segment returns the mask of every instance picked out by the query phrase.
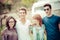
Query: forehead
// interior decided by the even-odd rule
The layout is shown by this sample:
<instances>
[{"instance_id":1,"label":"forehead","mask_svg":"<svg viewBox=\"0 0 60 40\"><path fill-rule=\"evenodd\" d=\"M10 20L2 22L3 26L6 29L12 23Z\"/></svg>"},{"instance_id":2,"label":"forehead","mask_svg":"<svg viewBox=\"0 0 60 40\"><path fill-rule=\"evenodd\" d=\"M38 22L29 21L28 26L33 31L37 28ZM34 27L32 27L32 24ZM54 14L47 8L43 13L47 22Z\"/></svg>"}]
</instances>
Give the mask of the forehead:
<instances>
[{"instance_id":1,"label":"forehead","mask_svg":"<svg viewBox=\"0 0 60 40\"><path fill-rule=\"evenodd\" d=\"M46 7L43 8L45 9L50 8L48 7L50 6L46 6Z\"/></svg>"},{"instance_id":2,"label":"forehead","mask_svg":"<svg viewBox=\"0 0 60 40\"><path fill-rule=\"evenodd\" d=\"M19 10L19 12L25 12L25 10Z\"/></svg>"},{"instance_id":3,"label":"forehead","mask_svg":"<svg viewBox=\"0 0 60 40\"><path fill-rule=\"evenodd\" d=\"M32 21L33 22L37 22L38 20L33 18Z\"/></svg>"},{"instance_id":4,"label":"forehead","mask_svg":"<svg viewBox=\"0 0 60 40\"><path fill-rule=\"evenodd\" d=\"M9 21L13 21L15 20L11 18Z\"/></svg>"}]
</instances>

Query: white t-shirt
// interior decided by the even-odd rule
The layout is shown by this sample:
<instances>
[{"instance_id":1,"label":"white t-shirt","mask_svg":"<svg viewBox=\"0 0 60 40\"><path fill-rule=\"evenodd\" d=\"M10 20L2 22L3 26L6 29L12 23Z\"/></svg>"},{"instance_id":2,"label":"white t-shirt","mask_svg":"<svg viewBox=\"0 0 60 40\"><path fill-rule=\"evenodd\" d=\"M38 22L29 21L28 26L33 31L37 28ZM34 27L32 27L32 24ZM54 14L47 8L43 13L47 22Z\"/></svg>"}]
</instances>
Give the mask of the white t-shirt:
<instances>
[{"instance_id":1,"label":"white t-shirt","mask_svg":"<svg viewBox=\"0 0 60 40\"><path fill-rule=\"evenodd\" d=\"M17 21L16 28L18 35L18 40L30 40L29 32L29 28L30 22L29 20L26 20L25 24L22 24L18 19Z\"/></svg>"}]
</instances>

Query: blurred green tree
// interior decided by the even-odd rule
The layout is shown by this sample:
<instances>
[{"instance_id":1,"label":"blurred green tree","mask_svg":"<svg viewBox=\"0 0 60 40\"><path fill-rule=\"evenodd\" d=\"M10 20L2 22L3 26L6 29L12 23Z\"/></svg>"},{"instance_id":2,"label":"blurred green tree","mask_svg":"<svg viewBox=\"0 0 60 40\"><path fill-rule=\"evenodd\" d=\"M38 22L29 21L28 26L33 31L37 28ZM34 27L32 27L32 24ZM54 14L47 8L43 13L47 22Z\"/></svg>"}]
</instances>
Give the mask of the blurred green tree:
<instances>
[{"instance_id":1,"label":"blurred green tree","mask_svg":"<svg viewBox=\"0 0 60 40\"><path fill-rule=\"evenodd\" d=\"M21 5L26 6L28 8L30 8L34 2L38 1L36 0L21 0Z\"/></svg>"}]
</instances>

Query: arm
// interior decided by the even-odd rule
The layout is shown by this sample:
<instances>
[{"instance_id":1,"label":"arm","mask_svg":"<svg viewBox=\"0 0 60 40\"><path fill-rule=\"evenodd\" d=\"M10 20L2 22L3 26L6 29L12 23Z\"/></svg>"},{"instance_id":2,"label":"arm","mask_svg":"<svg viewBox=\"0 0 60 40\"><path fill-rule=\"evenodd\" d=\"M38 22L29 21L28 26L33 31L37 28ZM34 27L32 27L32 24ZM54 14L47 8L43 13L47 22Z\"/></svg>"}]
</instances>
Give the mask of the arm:
<instances>
[{"instance_id":1,"label":"arm","mask_svg":"<svg viewBox=\"0 0 60 40\"><path fill-rule=\"evenodd\" d=\"M44 40L47 40L47 33L45 28L45 24L44 26Z\"/></svg>"},{"instance_id":2,"label":"arm","mask_svg":"<svg viewBox=\"0 0 60 40\"><path fill-rule=\"evenodd\" d=\"M47 40L47 34L45 29L44 34L44 40Z\"/></svg>"},{"instance_id":3,"label":"arm","mask_svg":"<svg viewBox=\"0 0 60 40\"><path fill-rule=\"evenodd\" d=\"M60 22L58 25L59 30L60 32Z\"/></svg>"},{"instance_id":4,"label":"arm","mask_svg":"<svg viewBox=\"0 0 60 40\"><path fill-rule=\"evenodd\" d=\"M60 32L60 16L58 19L58 26Z\"/></svg>"},{"instance_id":5,"label":"arm","mask_svg":"<svg viewBox=\"0 0 60 40\"><path fill-rule=\"evenodd\" d=\"M30 35L34 33L33 32L32 33L33 29L31 25L29 27L29 33Z\"/></svg>"},{"instance_id":6,"label":"arm","mask_svg":"<svg viewBox=\"0 0 60 40\"><path fill-rule=\"evenodd\" d=\"M7 35L2 35L2 40L7 40Z\"/></svg>"},{"instance_id":7,"label":"arm","mask_svg":"<svg viewBox=\"0 0 60 40\"><path fill-rule=\"evenodd\" d=\"M4 40L4 35L2 35L2 40Z\"/></svg>"},{"instance_id":8,"label":"arm","mask_svg":"<svg viewBox=\"0 0 60 40\"><path fill-rule=\"evenodd\" d=\"M2 40L7 40L7 36L6 33L5 35L6 31L5 29L2 34Z\"/></svg>"},{"instance_id":9,"label":"arm","mask_svg":"<svg viewBox=\"0 0 60 40\"><path fill-rule=\"evenodd\" d=\"M44 32L45 36L47 34L45 29Z\"/></svg>"}]
</instances>

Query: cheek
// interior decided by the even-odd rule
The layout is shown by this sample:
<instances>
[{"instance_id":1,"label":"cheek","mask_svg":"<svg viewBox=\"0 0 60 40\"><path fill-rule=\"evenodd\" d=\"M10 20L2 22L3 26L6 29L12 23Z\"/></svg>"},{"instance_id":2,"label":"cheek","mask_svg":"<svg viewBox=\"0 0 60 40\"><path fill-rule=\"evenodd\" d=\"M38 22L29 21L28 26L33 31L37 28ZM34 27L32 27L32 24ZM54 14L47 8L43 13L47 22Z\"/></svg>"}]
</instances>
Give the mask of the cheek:
<instances>
[{"instance_id":1,"label":"cheek","mask_svg":"<svg viewBox=\"0 0 60 40\"><path fill-rule=\"evenodd\" d=\"M50 11L45 11L47 13Z\"/></svg>"},{"instance_id":2,"label":"cheek","mask_svg":"<svg viewBox=\"0 0 60 40\"><path fill-rule=\"evenodd\" d=\"M25 17L27 15L25 14L19 14L19 17Z\"/></svg>"},{"instance_id":3,"label":"cheek","mask_svg":"<svg viewBox=\"0 0 60 40\"><path fill-rule=\"evenodd\" d=\"M22 16L26 16L26 14L22 14Z\"/></svg>"},{"instance_id":4,"label":"cheek","mask_svg":"<svg viewBox=\"0 0 60 40\"><path fill-rule=\"evenodd\" d=\"M9 26L14 26L14 23L9 23Z\"/></svg>"},{"instance_id":5,"label":"cheek","mask_svg":"<svg viewBox=\"0 0 60 40\"><path fill-rule=\"evenodd\" d=\"M22 14L17 14L20 16Z\"/></svg>"},{"instance_id":6,"label":"cheek","mask_svg":"<svg viewBox=\"0 0 60 40\"><path fill-rule=\"evenodd\" d=\"M34 24L38 24L38 21L36 20L33 21Z\"/></svg>"}]
</instances>

